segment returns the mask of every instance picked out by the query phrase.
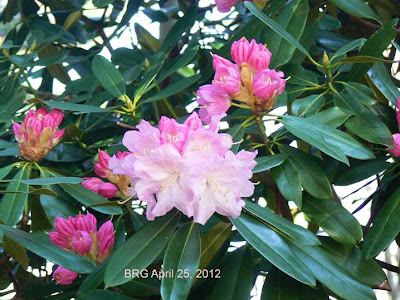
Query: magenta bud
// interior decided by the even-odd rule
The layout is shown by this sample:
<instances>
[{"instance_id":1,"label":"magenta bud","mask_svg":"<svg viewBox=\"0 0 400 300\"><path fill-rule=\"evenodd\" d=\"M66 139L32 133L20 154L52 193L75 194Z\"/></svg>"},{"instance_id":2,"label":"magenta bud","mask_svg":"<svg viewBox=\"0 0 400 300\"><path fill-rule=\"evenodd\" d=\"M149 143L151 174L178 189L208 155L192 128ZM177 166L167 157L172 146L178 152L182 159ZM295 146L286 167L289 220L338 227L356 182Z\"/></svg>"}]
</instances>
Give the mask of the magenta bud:
<instances>
[{"instance_id":1,"label":"magenta bud","mask_svg":"<svg viewBox=\"0 0 400 300\"><path fill-rule=\"evenodd\" d=\"M21 125L18 123L14 123L13 126L13 130L15 137L16 140L18 141L20 138L21 129Z\"/></svg>"},{"instance_id":2,"label":"magenta bud","mask_svg":"<svg viewBox=\"0 0 400 300\"><path fill-rule=\"evenodd\" d=\"M84 255L88 253L90 251L93 241L89 233L85 231L79 230L77 230L73 236L71 240L71 243L73 247L80 255Z\"/></svg>"},{"instance_id":3,"label":"magenta bud","mask_svg":"<svg viewBox=\"0 0 400 300\"><path fill-rule=\"evenodd\" d=\"M76 230L78 230L85 231L89 233L93 232L93 233L97 232L97 222L96 218L92 214L88 212L86 215L79 215L75 217L74 223Z\"/></svg>"},{"instance_id":4,"label":"magenta bud","mask_svg":"<svg viewBox=\"0 0 400 300\"><path fill-rule=\"evenodd\" d=\"M57 109L53 109L49 114L53 119L54 124L54 128L58 127L61 123L63 119L64 115L64 114L61 110Z\"/></svg>"},{"instance_id":5,"label":"magenta bud","mask_svg":"<svg viewBox=\"0 0 400 300\"><path fill-rule=\"evenodd\" d=\"M97 240L99 247L99 253L101 257L107 256L112 252L115 241L114 227L112 222L110 221L106 221L100 228L97 234Z\"/></svg>"},{"instance_id":6,"label":"magenta bud","mask_svg":"<svg viewBox=\"0 0 400 300\"><path fill-rule=\"evenodd\" d=\"M84 179L82 183L81 183L85 188L90 190L96 193L99 193L100 186L104 183L101 179L95 177L92 177Z\"/></svg>"},{"instance_id":7,"label":"magenta bud","mask_svg":"<svg viewBox=\"0 0 400 300\"><path fill-rule=\"evenodd\" d=\"M59 265L53 273L53 277L58 284L63 285L69 285L77 278L78 274L78 273L72 271L65 268Z\"/></svg>"},{"instance_id":8,"label":"magenta bud","mask_svg":"<svg viewBox=\"0 0 400 300\"><path fill-rule=\"evenodd\" d=\"M49 237L50 241L56 245L61 248L68 249L70 247L68 239L66 236L62 235L57 232L49 232Z\"/></svg>"},{"instance_id":9,"label":"magenta bud","mask_svg":"<svg viewBox=\"0 0 400 300\"><path fill-rule=\"evenodd\" d=\"M73 219L66 220L60 217L56 217L55 223L55 227L57 231L59 234L64 236L65 237L71 237L73 236L75 232L75 228L73 223Z\"/></svg>"},{"instance_id":10,"label":"magenta bud","mask_svg":"<svg viewBox=\"0 0 400 300\"><path fill-rule=\"evenodd\" d=\"M111 198L115 197L115 196L118 191L118 188L113 184L108 182L101 185L100 186L98 193L102 196L108 199Z\"/></svg>"},{"instance_id":11,"label":"magenta bud","mask_svg":"<svg viewBox=\"0 0 400 300\"><path fill-rule=\"evenodd\" d=\"M400 155L400 133L395 133L397 134L393 134L394 143L395 147L393 148L389 148L390 153L394 156L397 157L399 157Z\"/></svg>"}]
</instances>

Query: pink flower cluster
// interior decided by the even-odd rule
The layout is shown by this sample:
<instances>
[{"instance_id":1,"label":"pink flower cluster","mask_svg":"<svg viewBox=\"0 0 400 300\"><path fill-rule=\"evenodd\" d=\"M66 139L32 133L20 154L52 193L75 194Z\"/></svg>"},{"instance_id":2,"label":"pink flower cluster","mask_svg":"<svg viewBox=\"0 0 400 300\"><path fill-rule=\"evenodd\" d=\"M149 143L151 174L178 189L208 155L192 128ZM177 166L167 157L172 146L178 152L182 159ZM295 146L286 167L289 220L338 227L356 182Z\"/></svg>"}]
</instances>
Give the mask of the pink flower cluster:
<instances>
[{"instance_id":1,"label":"pink flower cluster","mask_svg":"<svg viewBox=\"0 0 400 300\"><path fill-rule=\"evenodd\" d=\"M92 214L88 213L85 215L79 215L74 218L69 216L68 219L57 217L55 223L56 232L49 232L50 241L60 247L68 251L87 257L92 260L97 264L101 263L106 258L110 255L113 249L115 238L113 223L110 221L105 222L97 231L97 220ZM62 285L68 285L72 283L78 275L77 273L59 266L58 266L53 275L56 282Z\"/></svg>"},{"instance_id":2,"label":"pink flower cluster","mask_svg":"<svg viewBox=\"0 0 400 300\"><path fill-rule=\"evenodd\" d=\"M231 9L231 8L235 6L239 0L215 0L217 7L218 11L222 12L223 13L229 12ZM252 3L252 0L241 0L242 2L247 1L251 1Z\"/></svg>"},{"instance_id":3,"label":"pink flower cluster","mask_svg":"<svg viewBox=\"0 0 400 300\"><path fill-rule=\"evenodd\" d=\"M245 202L240 198L252 196L254 189L254 185L250 180L252 176L252 170L256 164L255 160L256 152L241 151L235 155L230 149L232 145L232 137L228 134L218 133L218 127L219 119L213 118L209 129L203 127L201 121L196 113L192 113L182 125L173 120L163 116L157 129L144 120L137 126L138 131L129 131L124 134L123 143L132 153L121 159L114 155L110 160L109 165L114 174L122 174L130 177L134 183L139 200L147 202L147 219L152 220L156 217L164 215L175 207L189 217L193 217L195 222L203 224L216 212L225 216L238 217Z\"/></svg>"},{"instance_id":4,"label":"pink flower cluster","mask_svg":"<svg viewBox=\"0 0 400 300\"><path fill-rule=\"evenodd\" d=\"M109 163L110 157L105 151L100 150L98 156L99 158L98 163L95 164L94 168L95 174L102 178L106 178L111 182L105 182L99 178L95 177L86 178L82 183L84 187L108 199L116 196L119 191L122 196L128 196L133 195L133 190L130 186L130 178L126 176L113 174L109 167ZM116 156L118 159L122 159L131 153L129 152L118 152Z\"/></svg>"},{"instance_id":5,"label":"pink flower cluster","mask_svg":"<svg viewBox=\"0 0 400 300\"><path fill-rule=\"evenodd\" d=\"M389 150L392 155L396 157L399 157L400 155L400 133L395 133L394 135L393 133L394 145L396 147L392 148L389 148ZM396 116L399 128L400 130L400 111L399 109L396 113ZM400 108L400 97L399 95L397 103L397 107Z\"/></svg>"},{"instance_id":6,"label":"pink flower cluster","mask_svg":"<svg viewBox=\"0 0 400 300\"><path fill-rule=\"evenodd\" d=\"M201 86L197 92L198 96L197 101L201 106L199 114L202 120L206 123L210 123L213 116L220 116L226 113L232 103L233 99L247 104L256 112L263 112L271 110L276 100L276 96L280 94L284 91L286 82L283 72L278 72L272 69L268 69L270 63L271 55L270 51L262 44L257 44L255 40L249 41L243 37L242 39L233 43L231 49L231 55L235 63L233 63L228 60L217 55L213 55L213 65L215 72L214 79L212 84Z\"/></svg>"},{"instance_id":7,"label":"pink flower cluster","mask_svg":"<svg viewBox=\"0 0 400 300\"><path fill-rule=\"evenodd\" d=\"M44 106L43 108L37 110L31 109L27 114L22 124L16 123L13 124L13 129L19 148L21 158L28 161L38 162L49 153L51 149L59 143L64 134L64 129L57 130L63 119L64 113L57 109L53 109L49 114Z\"/></svg>"}]
</instances>

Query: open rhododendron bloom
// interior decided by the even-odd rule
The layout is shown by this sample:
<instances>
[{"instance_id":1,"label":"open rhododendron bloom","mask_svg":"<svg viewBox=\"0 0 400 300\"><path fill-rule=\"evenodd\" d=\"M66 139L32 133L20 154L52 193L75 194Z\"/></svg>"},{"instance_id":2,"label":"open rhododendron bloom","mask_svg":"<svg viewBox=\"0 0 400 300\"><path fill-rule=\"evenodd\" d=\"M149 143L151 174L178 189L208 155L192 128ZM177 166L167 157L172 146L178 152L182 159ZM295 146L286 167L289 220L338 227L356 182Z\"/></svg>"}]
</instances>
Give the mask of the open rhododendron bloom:
<instances>
[{"instance_id":1,"label":"open rhododendron bloom","mask_svg":"<svg viewBox=\"0 0 400 300\"><path fill-rule=\"evenodd\" d=\"M227 216L238 217L244 204L242 197L250 197L254 191L254 186L250 180L252 176L252 170L256 164L254 159L258 152L239 151L238 155L229 150L232 145L232 138L229 134L218 133L218 118L213 118L209 129L204 128L197 114L193 113L182 125L173 120L162 116L159 128L152 127L147 121L142 121L137 127L139 131L128 131L123 138L123 143L132 153L124 158L112 157L110 161L114 173L130 176L135 185L135 189L139 200L147 202L147 219L152 220L156 217L164 215L175 207L189 217L193 217L195 222L205 224L214 212Z\"/></svg>"},{"instance_id":2,"label":"open rhododendron bloom","mask_svg":"<svg viewBox=\"0 0 400 300\"><path fill-rule=\"evenodd\" d=\"M56 231L52 232L49 232L50 241L60 247L66 250L89 258L97 264L101 263L105 259L110 255L114 247L115 237L113 223L110 221L105 222L97 231L97 220L92 214L88 213L85 215L79 215L74 218L72 217L65 219L58 217L56 218L55 225ZM78 274L59 266L53 274L54 279L60 284L71 284Z\"/></svg>"},{"instance_id":3,"label":"open rhododendron bloom","mask_svg":"<svg viewBox=\"0 0 400 300\"><path fill-rule=\"evenodd\" d=\"M286 83L283 72L279 72L269 68L271 57L271 53L263 44L259 44L253 39L250 43L245 37L232 43L231 50L231 55L235 63L233 63L228 60L217 55L213 55L213 65L215 72L214 79L211 84L205 85L200 87L197 92L198 96L197 101L200 106L200 118L206 123L210 123L213 116L221 116L226 113L231 105L234 99L244 104L256 114L260 114L270 111L273 107L276 101L276 97L284 91Z\"/></svg>"},{"instance_id":4,"label":"open rhododendron bloom","mask_svg":"<svg viewBox=\"0 0 400 300\"><path fill-rule=\"evenodd\" d=\"M16 141L18 142L20 157L26 161L38 162L49 153L51 149L59 143L64 134L64 129L58 130L58 126L61 124L64 115L62 111L55 109L48 113L46 108L43 107L37 110L31 109L27 114L22 124L16 123L13 124L13 129Z\"/></svg>"}]
</instances>

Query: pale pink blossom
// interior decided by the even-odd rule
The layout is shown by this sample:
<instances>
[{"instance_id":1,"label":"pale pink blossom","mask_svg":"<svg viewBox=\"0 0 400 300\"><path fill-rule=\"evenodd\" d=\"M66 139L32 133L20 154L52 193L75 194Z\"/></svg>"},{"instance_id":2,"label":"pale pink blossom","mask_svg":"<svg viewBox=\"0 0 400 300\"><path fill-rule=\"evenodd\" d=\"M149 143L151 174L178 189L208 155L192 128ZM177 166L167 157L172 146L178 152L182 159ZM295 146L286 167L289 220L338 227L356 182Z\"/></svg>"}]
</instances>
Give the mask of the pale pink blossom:
<instances>
[{"instance_id":1,"label":"pale pink blossom","mask_svg":"<svg viewBox=\"0 0 400 300\"><path fill-rule=\"evenodd\" d=\"M231 105L231 97L223 91L214 85L202 85L197 92L198 96L197 101L200 105L200 109L199 114L202 121L208 124L211 122L212 117L225 114L228 110Z\"/></svg>"},{"instance_id":2,"label":"pale pink blossom","mask_svg":"<svg viewBox=\"0 0 400 300\"><path fill-rule=\"evenodd\" d=\"M261 99L261 102L268 100L272 97L275 97L283 92L285 88L286 80L283 78L284 76L283 72L278 72L274 70L265 69L261 71L256 74L253 80L253 84L252 84L255 95Z\"/></svg>"},{"instance_id":3,"label":"pale pink blossom","mask_svg":"<svg viewBox=\"0 0 400 300\"><path fill-rule=\"evenodd\" d=\"M141 156L146 155L152 150L156 148L160 145L160 133L158 129L152 126L148 121L142 120L140 124L136 126L138 129L138 131L130 131L126 132L122 141L125 147L127 147L129 151L135 153L135 156Z\"/></svg>"},{"instance_id":4,"label":"pale pink blossom","mask_svg":"<svg viewBox=\"0 0 400 300\"><path fill-rule=\"evenodd\" d=\"M164 116L162 116L159 123L158 128L160 132L160 141L162 145L167 143L171 144L179 151L181 151L186 138L185 135L186 134L185 129L185 125L177 123L175 119L171 119Z\"/></svg>"},{"instance_id":5,"label":"pale pink blossom","mask_svg":"<svg viewBox=\"0 0 400 300\"><path fill-rule=\"evenodd\" d=\"M397 157L399 157L400 155L400 133L395 133L394 135L393 133L394 144L394 148L389 148L390 153L394 156Z\"/></svg>"},{"instance_id":6,"label":"pale pink blossom","mask_svg":"<svg viewBox=\"0 0 400 300\"><path fill-rule=\"evenodd\" d=\"M78 273L72 271L60 266L59 265L53 273L53 277L58 284L63 285L69 285L77 278L78 274Z\"/></svg>"},{"instance_id":7,"label":"pale pink blossom","mask_svg":"<svg viewBox=\"0 0 400 300\"><path fill-rule=\"evenodd\" d=\"M49 114L44 107L37 110L31 109L27 114L22 124L14 123L13 128L15 138L18 143L21 158L27 161L32 161L37 162L39 161L50 152L50 150L60 142L64 134L64 129L58 130L58 127L61 123L64 115L62 111L54 108Z\"/></svg>"}]
</instances>

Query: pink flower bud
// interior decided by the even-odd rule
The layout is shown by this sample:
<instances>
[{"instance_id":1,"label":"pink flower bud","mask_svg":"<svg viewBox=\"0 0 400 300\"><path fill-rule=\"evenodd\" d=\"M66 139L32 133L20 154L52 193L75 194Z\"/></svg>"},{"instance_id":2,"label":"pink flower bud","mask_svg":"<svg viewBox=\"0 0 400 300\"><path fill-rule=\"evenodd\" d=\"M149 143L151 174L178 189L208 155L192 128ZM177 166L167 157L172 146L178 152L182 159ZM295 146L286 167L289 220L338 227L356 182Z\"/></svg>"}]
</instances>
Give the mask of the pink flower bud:
<instances>
[{"instance_id":1,"label":"pink flower bud","mask_svg":"<svg viewBox=\"0 0 400 300\"><path fill-rule=\"evenodd\" d=\"M106 170L109 170L109 166L108 166L110 158L110 157L105 151L101 150L99 152L98 159L98 163L95 164L94 169L95 173L100 177L106 178Z\"/></svg>"},{"instance_id":2,"label":"pink flower bud","mask_svg":"<svg viewBox=\"0 0 400 300\"><path fill-rule=\"evenodd\" d=\"M210 124L212 116L221 115L226 113L231 105L231 100L230 96L223 91L217 87L213 85L202 85L197 92L198 96L197 101L201 106L199 113L201 120L205 123Z\"/></svg>"},{"instance_id":3,"label":"pink flower bud","mask_svg":"<svg viewBox=\"0 0 400 300\"><path fill-rule=\"evenodd\" d=\"M65 133L65 130L63 129L59 129L61 130L57 130L53 137L52 142L53 142L53 146L57 145L63 137Z\"/></svg>"},{"instance_id":4,"label":"pink flower bud","mask_svg":"<svg viewBox=\"0 0 400 300\"><path fill-rule=\"evenodd\" d=\"M97 222L96 218L92 214L88 212L86 215L80 215L76 216L74 221L74 225L77 231L78 230L85 231L89 233L93 232L93 233L97 232Z\"/></svg>"},{"instance_id":5,"label":"pink flower bud","mask_svg":"<svg viewBox=\"0 0 400 300\"><path fill-rule=\"evenodd\" d=\"M73 236L71 240L71 243L74 249L75 250L81 255L85 255L90 251L93 241L89 233L85 231L79 230L77 230Z\"/></svg>"},{"instance_id":6,"label":"pink flower bud","mask_svg":"<svg viewBox=\"0 0 400 300\"><path fill-rule=\"evenodd\" d=\"M72 271L65 268L59 265L53 273L53 277L58 284L63 285L69 285L75 280L78 275L78 273Z\"/></svg>"},{"instance_id":7,"label":"pink flower bud","mask_svg":"<svg viewBox=\"0 0 400 300\"><path fill-rule=\"evenodd\" d=\"M81 183L85 188L90 190L96 193L98 193L101 185L104 183L101 179L95 177L92 177L84 179L82 183Z\"/></svg>"},{"instance_id":8,"label":"pink flower bud","mask_svg":"<svg viewBox=\"0 0 400 300\"><path fill-rule=\"evenodd\" d=\"M39 137L42 130L42 125L41 121L40 121L35 117L31 117L28 121L26 130L27 130L28 133L30 129L36 137Z\"/></svg>"},{"instance_id":9,"label":"pink flower bud","mask_svg":"<svg viewBox=\"0 0 400 300\"><path fill-rule=\"evenodd\" d=\"M75 232L75 228L73 223L74 221L74 219L70 217L67 220L60 217L56 217L55 223L55 227L57 231L59 234L64 236L65 237L71 237L73 236Z\"/></svg>"},{"instance_id":10,"label":"pink flower bud","mask_svg":"<svg viewBox=\"0 0 400 300\"><path fill-rule=\"evenodd\" d=\"M51 115L52 114L48 114L43 117L42 125L43 123L43 128L50 127L52 129L54 129L58 127L54 125L56 124L55 123L54 120Z\"/></svg>"},{"instance_id":11,"label":"pink flower bud","mask_svg":"<svg viewBox=\"0 0 400 300\"><path fill-rule=\"evenodd\" d=\"M249 43L247 39L243 37L243 38L238 41L233 42L231 49L231 55L234 61L240 66L244 63L249 64L255 72L257 72L268 68L270 63L271 55L270 51L261 43L258 44L254 39Z\"/></svg>"},{"instance_id":12,"label":"pink flower bud","mask_svg":"<svg viewBox=\"0 0 400 300\"><path fill-rule=\"evenodd\" d=\"M390 153L394 156L397 157L399 157L400 155L400 133L395 133L397 134L393 134L394 143L395 147L393 148L389 148Z\"/></svg>"},{"instance_id":13,"label":"pink flower bud","mask_svg":"<svg viewBox=\"0 0 400 300\"><path fill-rule=\"evenodd\" d=\"M237 66L228 60L217 55L213 55L213 65L215 73L213 84L219 87L227 93L232 94L236 93L239 89L240 83L240 77Z\"/></svg>"},{"instance_id":14,"label":"pink flower bud","mask_svg":"<svg viewBox=\"0 0 400 300\"><path fill-rule=\"evenodd\" d=\"M40 119L47 115L47 111L46 107L43 107L39 109L36 112L36 116Z\"/></svg>"},{"instance_id":15,"label":"pink flower bud","mask_svg":"<svg viewBox=\"0 0 400 300\"><path fill-rule=\"evenodd\" d=\"M61 248L68 249L70 248L68 237L57 232L49 232L49 237L50 241L56 245Z\"/></svg>"},{"instance_id":16,"label":"pink flower bud","mask_svg":"<svg viewBox=\"0 0 400 300\"><path fill-rule=\"evenodd\" d=\"M58 127L61 123L63 119L64 115L64 114L61 110L57 109L53 109L49 114L53 119L54 124L54 128Z\"/></svg>"},{"instance_id":17,"label":"pink flower bud","mask_svg":"<svg viewBox=\"0 0 400 300\"><path fill-rule=\"evenodd\" d=\"M113 184L108 182L106 183L102 183L104 184L100 185L98 193L102 196L108 199L111 198L115 197L118 191L118 188Z\"/></svg>"},{"instance_id":18,"label":"pink flower bud","mask_svg":"<svg viewBox=\"0 0 400 300\"><path fill-rule=\"evenodd\" d=\"M277 72L274 70L265 69L256 74L253 80L252 86L256 96L263 100L267 100L270 98L282 93L284 90L286 82L283 78L284 75L283 72Z\"/></svg>"},{"instance_id":19,"label":"pink flower bud","mask_svg":"<svg viewBox=\"0 0 400 300\"><path fill-rule=\"evenodd\" d=\"M18 123L14 123L13 126L13 130L15 137L15 138L17 141L17 143L20 139L21 129L21 125Z\"/></svg>"},{"instance_id":20,"label":"pink flower bud","mask_svg":"<svg viewBox=\"0 0 400 300\"><path fill-rule=\"evenodd\" d=\"M99 255L104 258L106 257L112 252L115 241L114 227L112 222L110 221L106 221L100 228L97 235L97 240L99 247Z\"/></svg>"},{"instance_id":21,"label":"pink flower bud","mask_svg":"<svg viewBox=\"0 0 400 300\"><path fill-rule=\"evenodd\" d=\"M230 11L233 6L235 6L238 1L239 0L216 0L215 3L216 1L217 8L219 12L225 13Z\"/></svg>"}]
</instances>

